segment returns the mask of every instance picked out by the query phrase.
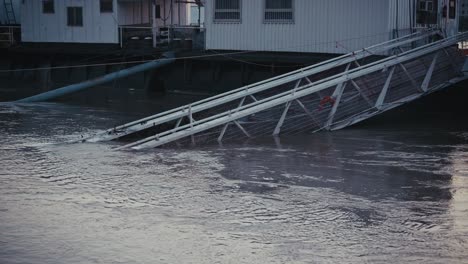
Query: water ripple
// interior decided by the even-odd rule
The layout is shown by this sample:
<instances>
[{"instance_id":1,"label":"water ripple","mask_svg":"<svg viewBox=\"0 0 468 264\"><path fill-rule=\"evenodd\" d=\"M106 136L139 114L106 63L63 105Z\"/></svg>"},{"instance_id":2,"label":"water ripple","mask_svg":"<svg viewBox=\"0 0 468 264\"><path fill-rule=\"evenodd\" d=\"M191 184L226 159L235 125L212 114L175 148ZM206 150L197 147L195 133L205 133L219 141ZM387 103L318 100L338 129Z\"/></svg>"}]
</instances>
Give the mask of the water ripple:
<instances>
[{"instance_id":1,"label":"water ripple","mask_svg":"<svg viewBox=\"0 0 468 264\"><path fill-rule=\"evenodd\" d=\"M460 263L467 259L466 246L468 239L468 150L466 142L447 143L447 138L436 136L409 137L393 132L349 130L331 135L327 133L306 136L282 141L280 145L250 142L248 146L215 146L196 149L163 149L134 152L111 151L114 144L62 144L71 138L112 125L121 114L98 110L48 106L23 106L13 111L0 107L0 208L0 262L41 263L116 263L120 262L161 263L187 262L200 263L328 263L349 263L428 262Z\"/></svg>"}]
</instances>

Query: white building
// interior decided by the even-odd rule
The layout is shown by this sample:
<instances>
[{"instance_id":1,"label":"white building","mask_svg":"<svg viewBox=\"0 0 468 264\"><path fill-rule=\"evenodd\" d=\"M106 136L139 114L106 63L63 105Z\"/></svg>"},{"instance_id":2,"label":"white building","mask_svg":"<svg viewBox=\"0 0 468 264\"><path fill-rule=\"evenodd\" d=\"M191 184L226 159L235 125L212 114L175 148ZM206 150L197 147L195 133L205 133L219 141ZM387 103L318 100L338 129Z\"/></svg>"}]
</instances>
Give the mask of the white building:
<instances>
[{"instance_id":1,"label":"white building","mask_svg":"<svg viewBox=\"0 0 468 264\"><path fill-rule=\"evenodd\" d=\"M21 0L0 0L0 25L17 24L21 23L20 22L20 6Z\"/></svg>"},{"instance_id":2,"label":"white building","mask_svg":"<svg viewBox=\"0 0 468 264\"><path fill-rule=\"evenodd\" d=\"M441 14L444 5L456 5L458 0L333 0L205 0L206 48L210 50L239 50L332 53L344 53L362 48L391 39L399 35L406 34L416 27L417 11L426 2L432 2L433 8L439 10ZM452 34L457 31L456 15L446 19L446 23L441 23L441 19L438 20L439 25L447 25L447 31ZM452 7L445 11L452 14Z\"/></svg>"},{"instance_id":3,"label":"white building","mask_svg":"<svg viewBox=\"0 0 468 264\"><path fill-rule=\"evenodd\" d=\"M170 25L188 25L190 6L182 1L170 0L22 0L21 8L22 42L29 42L87 43L120 43L120 28L147 28L149 32L158 31L158 28Z\"/></svg>"}]
</instances>

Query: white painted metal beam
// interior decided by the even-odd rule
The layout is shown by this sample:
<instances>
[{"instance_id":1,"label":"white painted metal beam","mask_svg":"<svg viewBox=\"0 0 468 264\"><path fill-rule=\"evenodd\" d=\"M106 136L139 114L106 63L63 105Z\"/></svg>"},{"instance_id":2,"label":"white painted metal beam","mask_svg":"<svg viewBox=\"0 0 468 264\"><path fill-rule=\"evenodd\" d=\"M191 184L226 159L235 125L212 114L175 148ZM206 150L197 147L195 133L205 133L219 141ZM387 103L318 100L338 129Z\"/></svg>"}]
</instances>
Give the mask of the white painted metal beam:
<instances>
[{"instance_id":1,"label":"white painted metal beam","mask_svg":"<svg viewBox=\"0 0 468 264\"><path fill-rule=\"evenodd\" d=\"M273 135L275 136L280 134L281 130L282 127L286 118L288 112L291 105L291 102L287 102L285 106L285 108L279 120L277 125L274 130Z\"/></svg>"},{"instance_id":2,"label":"white painted metal beam","mask_svg":"<svg viewBox=\"0 0 468 264\"><path fill-rule=\"evenodd\" d=\"M369 106L373 106L373 104L371 100L370 100L366 94L365 95L363 91L360 87L354 80L350 80L350 81L355 89L356 89L362 98L366 101Z\"/></svg>"},{"instance_id":3,"label":"white painted metal beam","mask_svg":"<svg viewBox=\"0 0 468 264\"><path fill-rule=\"evenodd\" d=\"M383 52L399 46L408 44L428 37L439 33L437 31L431 31L423 33L416 33L369 47L365 49L344 55L337 58L314 65L282 75L254 84L250 85L191 104L192 112L196 113L249 95L254 101L258 101L253 94L285 84L298 79L307 78L312 75L352 62L358 59L362 59L377 53ZM183 110L188 106L184 106L129 123L100 133L84 140L92 142L107 140L111 140L163 123L183 117L184 115ZM120 131L117 133L114 131Z\"/></svg>"},{"instance_id":4,"label":"white painted metal beam","mask_svg":"<svg viewBox=\"0 0 468 264\"><path fill-rule=\"evenodd\" d=\"M326 129L329 130L335 116L337 110L341 101L342 96L347 84L347 82L342 83L338 84L334 92L333 97L335 99L335 103L334 103L330 112L327 119L325 126Z\"/></svg>"},{"instance_id":5,"label":"white painted metal beam","mask_svg":"<svg viewBox=\"0 0 468 264\"><path fill-rule=\"evenodd\" d=\"M233 122L245 135L249 138L251 138L250 134L246 131L244 127L237 121L233 121Z\"/></svg>"},{"instance_id":6,"label":"white painted metal beam","mask_svg":"<svg viewBox=\"0 0 468 264\"><path fill-rule=\"evenodd\" d=\"M222 142L222 141L227 130L227 129L231 123L226 123L222 129L219 137L218 138L218 142Z\"/></svg>"},{"instance_id":7,"label":"white painted metal beam","mask_svg":"<svg viewBox=\"0 0 468 264\"><path fill-rule=\"evenodd\" d=\"M392 67L391 67L390 71L383 88L376 102L375 107L376 108L379 110L381 110L383 105L391 83L395 70L395 66L394 66Z\"/></svg>"},{"instance_id":8,"label":"white painted metal beam","mask_svg":"<svg viewBox=\"0 0 468 264\"><path fill-rule=\"evenodd\" d=\"M339 83L336 87L334 92L332 96L335 100L335 101L329 114L326 122L325 127L328 130L333 122L333 120L339 105L341 101L342 96L347 84L347 82L342 82L344 83ZM345 70L345 73L349 71L351 64L348 64Z\"/></svg>"},{"instance_id":9,"label":"white painted metal beam","mask_svg":"<svg viewBox=\"0 0 468 264\"><path fill-rule=\"evenodd\" d=\"M295 101L304 111L314 122L315 123L320 127L320 122L318 122L318 121L314 115L314 114L310 112L300 100L296 98Z\"/></svg>"},{"instance_id":10,"label":"white painted metal beam","mask_svg":"<svg viewBox=\"0 0 468 264\"><path fill-rule=\"evenodd\" d=\"M436 53L426 74L421 87L424 92L427 92L435 67L439 56L439 53Z\"/></svg>"},{"instance_id":11,"label":"white painted metal beam","mask_svg":"<svg viewBox=\"0 0 468 264\"><path fill-rule=\"evenodd\" d=\"M339 74L335 76L327 78L318 82L300 87L296 93L284 93L261 100L252 105L247 105L241 108L238 112L227 115L222 113L203 120L197 123L195 128L190 133L197 133L228 122L232 122L236 120L252 114L257 113L281 104L292 101L310 94L327 88L331 86L363 76L386 68L402 64L403 63L434 52L442 48L450 46L461 38L466 38L466 35L462 35L457 38L453 38L429 44L397 56L393 56L387 59L382 60L378 62L355 69L345 74ZM123 147L132 147L136 148L155 147L164 144L162 138L164 135L166 143L189 135L182 128L178 131L168 131L159 135L161 140L154 142L152 137Z\"/></svg>"},{"instance_id":12,"label":"white painted metal beam","mask_svg":"<svg viewBox=\"0 0 468 264\"><path fill-rule=\"evenodd\" d=\"M424 91L417 83L408 71L406 67L401 63L399 65L402 69L405 74L410 81L412 86L417 90L421 91L419 92L424 92Z\"/></svg>"}]
</instances>

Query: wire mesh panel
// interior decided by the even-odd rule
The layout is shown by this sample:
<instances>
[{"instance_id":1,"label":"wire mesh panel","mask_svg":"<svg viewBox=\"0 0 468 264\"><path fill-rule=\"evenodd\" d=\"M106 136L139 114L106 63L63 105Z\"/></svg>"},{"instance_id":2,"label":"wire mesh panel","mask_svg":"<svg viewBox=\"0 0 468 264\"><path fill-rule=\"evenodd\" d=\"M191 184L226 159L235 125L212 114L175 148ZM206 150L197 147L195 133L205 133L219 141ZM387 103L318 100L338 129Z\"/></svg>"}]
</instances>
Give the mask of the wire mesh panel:
<instances>
[{"instance_id":1,"label":"wire mesh panel","mask_svg":"<svg viewBox=\"0 0 468 264\"><path fill-rule=\"evenodd\" d=\"M401 104L418 98L446 86L450 85L449 81L462 76L460 71L465 59L456 47L449 47L404 63L396 66L392 71L391 77L389 77L389 70L375 74L377 78L372 78L369 76L362 77L372 86L367 86L364 91L371 88L374 92L369 97L371 103L368 108L363 102L353 101L350 96L344 96L345 100L340 103L339 109L336 115L333 126L338 129L365 119L366 118L381 112L381 108L385 108L390 109ZM378 99L384 94L382 105L378 107ZM384 91L385 84L383 82L388 82L388 90ZM378 91L378 98L375 97L375 91ZM351 103L345 101L347 100L352 101Z\"/></svg>"}]
</instances>

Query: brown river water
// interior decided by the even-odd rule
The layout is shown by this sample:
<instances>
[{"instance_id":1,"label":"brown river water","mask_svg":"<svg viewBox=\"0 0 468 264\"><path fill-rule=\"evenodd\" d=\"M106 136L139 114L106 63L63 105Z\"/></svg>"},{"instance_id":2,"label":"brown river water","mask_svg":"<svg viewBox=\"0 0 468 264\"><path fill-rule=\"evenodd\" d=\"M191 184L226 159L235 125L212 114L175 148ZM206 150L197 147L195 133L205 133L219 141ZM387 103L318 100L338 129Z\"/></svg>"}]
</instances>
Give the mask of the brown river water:
<instances>
[{"instance_id":1,"label":"brown river water","mask_svg":"<svg viewBox=\"0 0 468 264\"><path fill-rule=\"evenodd\" d=\"M122 143L71 144L67 142L112 126L136 119L145 113L111 108L57 103L23 105L0 104L0 263L274 263L468 263L468 132L466 118L449 113L431 114L408 109L366 124L331 133L306 134L277 139L269 138L219 145L155 149L144 151L116 151L112 149Z\"/></svg>"}]
</instances>

